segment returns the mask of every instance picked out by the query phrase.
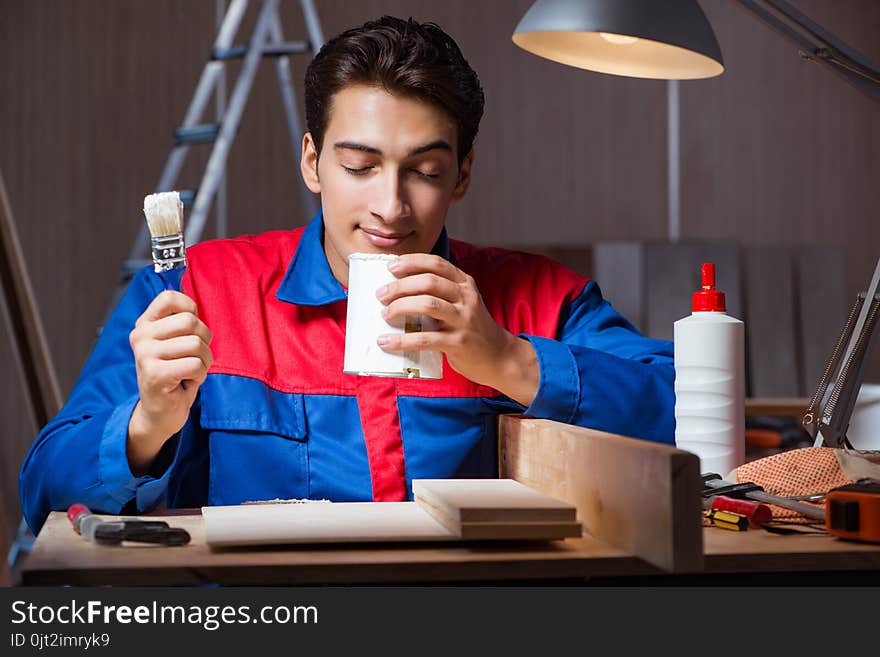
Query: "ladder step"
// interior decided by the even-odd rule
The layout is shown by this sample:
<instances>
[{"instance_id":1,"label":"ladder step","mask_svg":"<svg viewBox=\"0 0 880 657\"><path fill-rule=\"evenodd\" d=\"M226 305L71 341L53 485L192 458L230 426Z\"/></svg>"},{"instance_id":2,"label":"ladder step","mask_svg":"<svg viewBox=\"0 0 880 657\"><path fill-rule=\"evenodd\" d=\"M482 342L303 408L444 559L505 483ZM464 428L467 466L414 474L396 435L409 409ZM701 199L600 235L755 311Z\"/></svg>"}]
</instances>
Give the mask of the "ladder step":
<instances>
[{"instance_id":1,"label":"ladder step","mask_svg":"<svg viewBox=\"0 0 880 657\"><path fill-rule=\"evenodd\" d=\"M289 55L302 54L310 52L311 47L309 43L304 41L298 41L294 42L286 42L278 44L271 44L263 47L263 55L267 57L276 57Z\"/></svg>"},{"instance_id":2,"label":"ladder step","mask_svg":"<svg viewBox=\"0 0 880 657\"><path fill-rule=\"evenodd\" d=\"M276 57L288 55L304 54L310 52L311 46L309 42L305 41L296 41L268 45L263 47L263 55L269 57ZM243 58L247 53L248 47L245 43L225 48L212 48L209 58L213 61L225 61Z\"/></svg>"},{"instance_id":3,"label":"ladder step","mask_svg":"<svg viewBox=\"0 0 880 657\"><path fill-rule=\"evenodd\" d=\"M212 48L210 55L210 59L213 61L223 61L245 57L248 48L246 44L240 44L225 48Z\"/></svg>"},{"instance_id":4,"label":"ladder step","mask_svg":"<svg viewBox=\"0 0 880 657\"><path fill-rule=\"evenodd\" d=\"M175 130L174 135L175 145L204 143L214 141L219 133L220 129L220 125L215 123L213 124L202 124L189 127L182 127Z\"/></svg>"}]
</instances>

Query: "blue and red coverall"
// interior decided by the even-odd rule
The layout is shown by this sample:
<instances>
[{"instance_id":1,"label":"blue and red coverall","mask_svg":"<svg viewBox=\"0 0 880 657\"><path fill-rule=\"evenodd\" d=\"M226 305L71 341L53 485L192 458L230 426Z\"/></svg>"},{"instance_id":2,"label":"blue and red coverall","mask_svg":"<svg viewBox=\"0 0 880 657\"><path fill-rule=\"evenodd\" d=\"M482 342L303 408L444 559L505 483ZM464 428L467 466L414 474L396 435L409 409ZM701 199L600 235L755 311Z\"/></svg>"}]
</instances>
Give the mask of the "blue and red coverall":
<instances>
[{"instance_id":1,"label":"blue and red coverall","mask_svg":"<svg viewBox=\"0 0 880 657\"><path fill-rule=\"evenodd\" d=\"M538 357L541 384L532 404L526 409L493 389L467 380L444 362L443 380L380 378L343 374L346 291L332 274L323 249L323 221L320 213L306 228L200 243L190 248L181 290L196 301L200 317L213 332L213 363L182 430L163 446L148 476L133 476L126 457L127 426L139 396L129 334L137 319L164 286L150 267L136 274L105 327L64 408L40 433L21 467L20 494L25 516L33 531L40 529L50 510L62 510L77 501L103 513L144 511L156 506L193 507L280 498L322 498L338 501L410 499L412 479L496 476L496 422L498 413L516 412L670 444L674 442L672 343L643 337L602 298L598 285L541 256L494 248L480 248L441 236L433 251L474 277L488 311L502 327L532 342Z\"/></svg>"}]
</instances>

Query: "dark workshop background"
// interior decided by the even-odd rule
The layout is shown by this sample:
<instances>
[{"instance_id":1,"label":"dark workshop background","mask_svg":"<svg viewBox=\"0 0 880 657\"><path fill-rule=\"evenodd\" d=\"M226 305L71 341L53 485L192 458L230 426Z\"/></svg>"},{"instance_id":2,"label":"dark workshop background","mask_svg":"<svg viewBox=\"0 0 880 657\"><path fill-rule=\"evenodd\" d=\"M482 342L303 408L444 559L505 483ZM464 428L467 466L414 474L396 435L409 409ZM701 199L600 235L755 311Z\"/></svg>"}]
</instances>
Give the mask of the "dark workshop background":
<instances>
[{"instance_id":1,"label":"dark workshop background","mask_svg":"<svg viewBox=\"0 0 880 657\"><path fill-rule=\"evenodd\" d=\"M120 268L142 221L142 199L154 186L214 38L216 0L0 0L0 164L63 391L67 396L89 352L118 281ZM509 36L532 0L497 1L315 0L325 37L384 13L437 22L455 37L484 84L488 104L478 139L474 182L466 199L452 209L448 223L452 236L478 243L534 248L585 246L600 240L665 240L667 235L667 83L614 77L569 68L531 55L513 46ZM720 41L727 69L720 78L681 83L681 239L732 240L742 245L844 247L848 291L865 288L878 254L880 187L880 107L828 71L799 59L796 48L728 0L700 0ZM228 165L229 234L302 226L298 165L292 158L273 68L264 61L256 80ZM20 462L38 429L30 424L6 326L0 325L0 497L10 519L20 518L16 481ZM875 0L792 0L802 11L875 62L880 62L880 3ZM286 38L306 38L297 1L282 0ZM194 148L177 188L195 187L203 161ZM300 87L306 59L293 59L294 78ZM868 380L880 380L875 354ZM257 5L242 29L249 32ZM816 307L816 320L829 319Z\"/></svg>"}]
</instances>

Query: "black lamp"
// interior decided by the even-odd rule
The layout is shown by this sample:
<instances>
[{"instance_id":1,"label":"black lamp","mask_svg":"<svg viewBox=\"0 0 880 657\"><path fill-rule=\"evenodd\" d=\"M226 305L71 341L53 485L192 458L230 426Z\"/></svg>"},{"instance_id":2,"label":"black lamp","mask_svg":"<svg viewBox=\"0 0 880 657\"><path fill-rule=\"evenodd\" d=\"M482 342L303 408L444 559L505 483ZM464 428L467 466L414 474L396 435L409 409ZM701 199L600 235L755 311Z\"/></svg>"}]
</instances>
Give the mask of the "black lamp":
<instances>
[{"instance_id":1,"label":"black lamp","mask_svg":"<svg viewBox=\"0 0 880 657\"><path fill-rule=\"evenodd\" d=\"M724 69L720 48L708 20L695 0L537 0L518 24L512 38L517 45L534 54L568 65L599 72L632 77L664 79L694 79L718 76Z\"/></svg>"},{"instance_id":2,"label":"black lamp","mask_svg":"<svg viewBox=\"0 0 880 657\"><path fill-rule=\"evenodd\" d=\"M519 22L512 37L513 42L525 50L554 61L593 71L633 77L675 80L706 78L721 74L724 68L721 52L711 26L696 0L537 0ZM736 0L741 7L795 44L803 58L826 66L876 100L880 100L880 70L861 54L836 38L784 0Z\"/></svg>"},{"instance_id":3,"label":"black lamp","mask_svg":"<svg viewBox=\"0 0 880 657\"><path fill-rule=\"evenodd\" d=\"M517 26L511 40L525 50L554 61L593 71L633 77L675 80L705 78L719 75L724 69L720 51L711 26L695 0L536 0ZM804 425L818 445L838 447L849 446L846 433L862 381L864 366L877 335L880 322L880 263L879 259L867 291L858 297L829 359L804 417ZM802 58L825 65L875 100L880 100L880 70L859 53L836 38L784 0L736 0L740 6L797 45Z\"/></svg>"}]
</instances>

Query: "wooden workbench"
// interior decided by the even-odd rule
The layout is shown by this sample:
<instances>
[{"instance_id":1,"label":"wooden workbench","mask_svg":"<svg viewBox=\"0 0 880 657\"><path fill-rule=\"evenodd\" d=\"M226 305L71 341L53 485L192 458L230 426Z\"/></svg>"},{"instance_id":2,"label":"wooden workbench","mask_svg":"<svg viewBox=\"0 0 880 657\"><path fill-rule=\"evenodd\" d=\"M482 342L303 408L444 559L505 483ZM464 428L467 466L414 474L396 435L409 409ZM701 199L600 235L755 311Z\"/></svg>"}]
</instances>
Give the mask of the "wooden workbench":
<instances>
[{"instance_id":1,"label":"wooden workbench","mask_svg":"<svg viewBox=\"0 0 880 657\"><path fill-rule=\"evenodd\" d=\"M845 542L826 535L779 535L757 530L735 532L714 528L700 529L701 491L697 456L668 446L542 420L503 415L499 424L499 472L575 506L585 533L581 538L550 542L486 542L309 545L213 550L206 545L204 521L198 510L167 512L169 524L187 529L193 541L182 548L139 545L116 547L95 545L75 534L64 513L50 514L20 572L24 584L122 585L253 584L365 584L423 582L528 582L662 579L769 573L866 572L880 573L880 546Z\"/></svg>"},{"instance_id":2,"label":"wooden workbench","mask_svg":"<svg viewBox=\"0 0 880 657\"><path fill-rule=\"evenodd\" d=\"M638 558L588 536L547 543L480 543L408 545L321 546L213 551L205 545L202 517L197 512L166 517L170 524L186 528L192 536L191 544L181 547L132 546L118 547L95 545L75 534L64 513L52 512L22 568L23 585L185 585L215 583L230 585L287 585L476 582L578 580L617 578L623 585L627 578L648 576L675 577ZM827 536L780 536L757 530L738 533L715 528L704 529L704 575L760 573L812 573L826 571L880 571L880 546L846 542Z\"/></svg>"}]
</instances>

